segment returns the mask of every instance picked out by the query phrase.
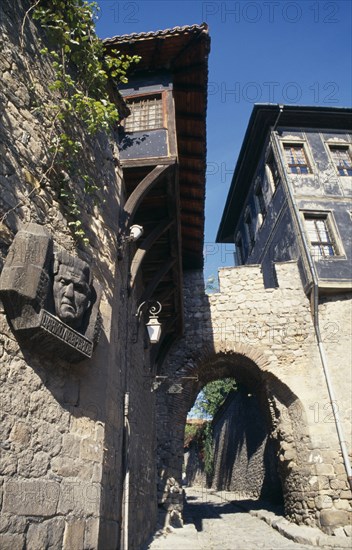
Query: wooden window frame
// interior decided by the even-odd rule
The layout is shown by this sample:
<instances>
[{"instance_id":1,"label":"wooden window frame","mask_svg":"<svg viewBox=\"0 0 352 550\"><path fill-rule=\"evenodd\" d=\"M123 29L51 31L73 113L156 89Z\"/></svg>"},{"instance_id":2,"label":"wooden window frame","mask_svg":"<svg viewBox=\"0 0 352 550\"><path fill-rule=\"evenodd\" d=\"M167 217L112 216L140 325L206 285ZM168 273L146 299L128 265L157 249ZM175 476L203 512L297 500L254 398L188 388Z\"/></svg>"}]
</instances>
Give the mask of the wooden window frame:
<instances>
[{"instance_id":1,"label":"wooden window frame","mask_svg":"<svg viewBox=\"0 0 352 550\"><path fill-rule=\"evenodd\" d=\"M122 123L126 133L149 132L158 130L167 129L167 91L152 91L147 93L125 96L124 99L129 106L128 101L135 102L146 100L154 96L160 96L162 108L162 126L154 128L145 128L134 130L126 130L126 121L128 120L128 116Z\"/></svg>"},{"instance_id":2,"label":"wooden window frame","mask_svg":"<svg viewBox=\"0 0 352 550\"><path fill-rule=\"evenodd\" d=\"M280 174L278 162L277 162L272 148L270 148L270 150L267 156L265 164L267 170L266 171L271 186L272 194L274 194L275 193L277 188L281 185L281 176ZM277 176L275 178L274 171L273 169L272 169L272 165L276 167Z\"/></svg>"},{"instance_id":3,"label":"wooden window frame","mask_svg":"<svg viewBox=\"0 0 352 550\"><path fill-rule=\"evenodd\" d=\"M340 238L339 238L336 226L334 222L332 213L328 211L313 211L305 210L301 212L303 218L305 230L311 251L312 257L315 261L320 261L330 259L344 258L345 256ZM311 239L308 228L307 220L313 220L317 222L322 221L324 222L325 231L328 235L328 240L321 239L319 233L319 226L315 226L318 239L313 241ZM333 254L329 254L325 255L324 247L332 247ZM318 250L317 254L313 253Z\"/></svg>"},{"instance_id":4,"label":"wooden window frame","mask_svg":"<svg viewBox=\"0 0 352 550\"><path fill-rule=\"evenodd\" d=\"M339 142L328 142L326 143L331 162L335 169L338 176L343 177L352 177L352 153L351 149L352 149L350 144L346 142L345 143ZM350 166L346 168L337 164L333 155L332 149L338 149L347 151L350 161ZM344 170L350 170L351 173L345 173L341 174L339 169Z\"/></svg>"},{"instance_id":5,"label":"wooden window frame","mask_svg":"<svg viewBox=\"0 0 352 550\"><path fill-rule=\"evenodd\" d=\"M257 212L260 217L260 225L262 224L266 216L267 212L267 206L263 191L262 182L259 182L256 186L254 191L254 195L256 204L256 208Z\"/></svg>"},{"instance_id":6,"label":"wooden window frame","mask_svg":"<svg viewBox=\"0 0 352 550\"><path fill-rule=\"evenodd\" d=\"M312 166L308 152L306 143L302 141L286 140L281 142L282 147L283 151L283 156L288 174L296 176L308 176L313 173ZM286 152L287 148L300 148L303 152L304 158L306 162L304 164L297 162L293 163L289 163L287 157ZM300 171L300 167L305 167L308 171ZM292 168L296 170L297 171L292 171Z\"/></svg>"}]
</instances>

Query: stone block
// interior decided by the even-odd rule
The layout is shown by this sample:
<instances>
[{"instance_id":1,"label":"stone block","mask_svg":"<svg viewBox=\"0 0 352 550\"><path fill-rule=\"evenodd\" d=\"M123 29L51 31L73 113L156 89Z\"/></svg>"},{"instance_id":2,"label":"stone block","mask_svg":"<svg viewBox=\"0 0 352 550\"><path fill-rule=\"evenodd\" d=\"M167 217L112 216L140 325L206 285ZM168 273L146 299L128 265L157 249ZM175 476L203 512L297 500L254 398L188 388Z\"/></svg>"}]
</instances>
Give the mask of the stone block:
<instances>
[{"instance_id":1,"label":"stone block","mask_svg":"<svg viewBox=\"0 0 352 550\"><path fill-rule=\"evenodd\" d=\"M31 431L30 427L27 423L23 422L16 422L11 431L10 436L10 440L15 443L19 444L19 446L24 447L22 446L27 446L30 440L31 436Z\"/></svg>"},{"instance_id":2,"label":"stone block","mask_svg":"<svg viewBox=\"0 0 352 550\"><path fill-rule=\"evenodd\" d=\"M85 437L89 437L94 438L95 434L95 422L89 418L84 416L79 417L72 417L71 422L71 433Z\"/></svg>"},{"instance_id":3,"label":"stone block","mask_svg":"<svg viewBox=\"0 0 352 550\"><path fill-rule=\"evenodd\" d=\"M94 550L98 548L99 526L99 518L88 518L86 522L86 529L85 533L84 546L85 550Z\"/></svg>"},{"instance_id":4,"label":"stone block","mask_svg":"<svg viewBox=\"0 0 352 550\"><path fill-rule=\"evenodd\" d=\"M65 515L72 512L76 515L99 515L101 493L101 486L97 483L91 483L84 481L69 481L63 480L61 484L60 498L58 505L58 513Z\"/></svg>"},{"instance_id":5,"label":"stone block","mask_svg":"<svg viewBox=\"0 0 352 550\"><path fill-rule=\"evenodd\" d=\"M317 463L316 466L316 471L318 475L334 475L334 468L332 464L321 463Z\"/></svg>"},{"instance_id":6,"label":"stone block","mask_svg":"<svg viewBox=\"0 0 352 550\"><path fill-rule=\"evenodd\" d=\"M25 538L24 540L24 535L16 534L0 534L0 546L1 550L23 550L24 546Z\"/></svg>"},{"instance_id":7,"label":"stone block","mask_svg":"<svg viewBox=\"0 0 352 550\"><path fill-rule=\"evenodd\" d=\"M52 516L56 513L60 492L60 486L57 482L37 480L39 481L10 481L5 483L4 492L4 498L3 511L19 515L42 516Z\"/></svg>"},{"instance_id":8,"label":"stone block","mask_svg":"<svg viewBox=\"0 0 352 550\"><path fill-rule=\"evenodd\" d=\"M48 526L44 523L32 523L29 527L27 532L26 543L26 550L38 550L38 548L47 548L48 544Z\"/></svg>"},{"instance_id":9,"label":"stone block","mask_svg":"<svg viewBox=\"0 0 352 550\"><path fill-rule=\"evenodd\" d=\"M315 503L318 510L331 508L332 506L332 500L330 496L326 495L318 495L315 499Z\"/></svg>"},{"instance_id":10,"label":"stone block","mask_svg":"<svg viewBox=\"0 0 352 550\"><path fill-rule=\"evenodd\" d=\"M334 502L334 506L339 510L341 510L352 511L351 505L347 500L343 499L339 499Z\"/></svg>"},{"instance_id":11,"label":"stone block","mask_svg":"<svg viewBox=\"0 0 352 550\"><path fill-rule=\"evenodd\" d=\"M73 520L66 522L64 535L63 542L63 550L81 550L84 546L84 540L85 520Z\"/></svg>"},{"instance_id":12,"label":"stone block","mask_svg":"<svg viewBox=\"0 0 352 550\"><path fill-rule=\"evenodd\" d=\"M80 450L81 438L76 436L72 434L64 434L62 440L62 448L63 454L64 454L72 458L78 458L79 456Z\"/></svg>"},{"instance_id":13,"label":"stone block","mask_svg":"<svg viewBox=\"0 0 352 550\"><path fill-rule=\"evenodd\" d=\"M51 468L54 473L63 477L77 477L79 476L81 464L79 460L76 460L69 457L54 457L51 462Z\"/></svg>"},{"instance_id":14,"label":"stone block","mask_svg":"<svg viewBox=\"0 0 352 550\"><path fill-rule=\"evenodd\" d=\"M81 441L80 457L83 459L96 462L102 462L103 458L103 445L92 439L86 438Z\"/></svg>"},{"instance_id":15,"label":"stone block","mask_svg":"<svg viewBox=\"0 0 352 550\"><path fill-rule=\"evenodd\" d=\"M349 516L348 512L344 510L327 509L320 512L320 523L322 527L335 527L344 526L348 525L349 521Z\"/></svg>"}]
</instances>

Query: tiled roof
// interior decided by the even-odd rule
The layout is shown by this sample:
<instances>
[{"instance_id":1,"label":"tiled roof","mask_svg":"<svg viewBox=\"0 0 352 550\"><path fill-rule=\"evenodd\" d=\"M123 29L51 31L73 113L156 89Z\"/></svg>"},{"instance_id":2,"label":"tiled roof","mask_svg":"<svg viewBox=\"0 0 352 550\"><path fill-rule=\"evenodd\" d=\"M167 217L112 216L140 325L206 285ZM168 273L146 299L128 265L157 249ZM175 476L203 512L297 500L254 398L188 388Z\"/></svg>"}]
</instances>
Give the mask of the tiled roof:
<instances>
[{"instance_id":1,"label":"tiled roof","mask_svg":"<svg viewBox=\"0 0 352 550\"><path fill-rule=\"evenodd\" d=\"M129 42L139 40L144 40L150 38L165 38L177 35L188 34L195 32L200 33L198 32L203 31L208 32L208 26L205 22L200 25L195 24L190 26L177 27L178 26L168 29L153 31L121 35L109 38L103 40L104 44L109 44L125 42Z\"/></svg>"}]
</instances>

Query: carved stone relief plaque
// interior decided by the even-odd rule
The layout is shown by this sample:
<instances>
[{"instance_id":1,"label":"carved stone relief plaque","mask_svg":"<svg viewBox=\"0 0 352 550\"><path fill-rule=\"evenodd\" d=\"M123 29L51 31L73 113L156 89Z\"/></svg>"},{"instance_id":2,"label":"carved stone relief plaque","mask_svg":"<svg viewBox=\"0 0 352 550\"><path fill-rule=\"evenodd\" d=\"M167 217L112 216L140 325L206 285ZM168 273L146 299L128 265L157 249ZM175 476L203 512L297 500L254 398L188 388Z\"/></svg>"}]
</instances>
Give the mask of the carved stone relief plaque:
<instances>
[{"instance_id":1,"label":"carved stone relief plaque","mask_svg":"<svg viewBox=\"0 0 352 550\"><path fill-rule=\"evenodd\" d=\"M75 362L92 357L93 351L98 341L101 327L101 318L99 312L101 292L99 285L93 281L90 264L64 251L54 252L54 244L50 233L44 227L37 224L29 224L17 233L8 253L0 278L0 296L9 320L14 330L25 344L26 342L39 351L59 356L71 362Z\"/></svg>"}]
</instances>

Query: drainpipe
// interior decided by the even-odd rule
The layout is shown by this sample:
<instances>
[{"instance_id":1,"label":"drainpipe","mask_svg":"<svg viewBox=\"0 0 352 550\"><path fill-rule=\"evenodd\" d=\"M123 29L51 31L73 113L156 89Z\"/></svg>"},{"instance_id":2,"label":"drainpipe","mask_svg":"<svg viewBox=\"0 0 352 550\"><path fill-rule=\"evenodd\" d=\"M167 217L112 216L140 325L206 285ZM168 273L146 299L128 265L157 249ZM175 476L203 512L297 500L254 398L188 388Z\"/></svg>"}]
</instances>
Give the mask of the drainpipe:
<instances>
[{"instance_id":1,"label":"drainpipe","mask_svg":"<svg viewBox=\"0 0 352 550\"><path fill-rule=\"evenodd\" d=\"M129 394L130 393L126 392L124 398L124 447L125 451L124 460L124 474L123 497L123 537L122 546L123 550L128 550L128 546L129 512L129 478L130 474L129 469L129 452L130 430L130 426L128 418L129 410Z\"/></svg>"},{"instance_id":2,"label":"drainpipe","mask_svg":"<svg viewBox=\"0 0 352 550\"><path fill-rule=\"evenodd\" d=\"M299 210L295 202L291 182L285 176L285 181L290 201L295 215L303 245L304 250L308 264L312 279L311 298L311 306L313 310L313 321L322 365L334 418L337 433L347 475L348 483L352 491L352 470L342 426L337 410L335 393L333 389L332 383L326 355L321 335L319 324L319 289L318 278L315 265L312 258L310 248L308 244ZM275 135L275 145L281 161L282 166L286 166L281 152L280 146ZM275 129L279 118L284 108L280 105L280 111L277 119L275 123Z\"/></svg>"}]
</instances>

